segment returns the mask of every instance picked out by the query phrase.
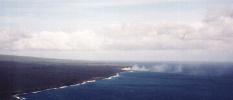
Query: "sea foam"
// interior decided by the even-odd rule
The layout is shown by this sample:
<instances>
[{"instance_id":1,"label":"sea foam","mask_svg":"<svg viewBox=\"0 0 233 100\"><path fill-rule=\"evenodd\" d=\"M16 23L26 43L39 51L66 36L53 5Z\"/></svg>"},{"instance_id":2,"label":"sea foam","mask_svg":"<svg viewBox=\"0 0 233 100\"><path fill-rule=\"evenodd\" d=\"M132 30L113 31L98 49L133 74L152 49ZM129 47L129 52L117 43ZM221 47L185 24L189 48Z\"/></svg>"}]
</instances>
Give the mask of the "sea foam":
<instances>
[{"instance_id":1,"label":"sea foam","mask_svg":"<svg viewBox=\"0 0 233 100\"><path fill-rule=\"evenodd\" d=\"M58 89L62 89L66 88L71 87L82 85L89 83L92 83L97 81L95 80L86 80L88 81L84 81L80 83L76 84L69 85L67 86L63 86L56 88L50 88L38 91L28 92L30 93L26 93L16 94L12 96L18 100L26 100L26 98L19 96L22 95L23 95L31 93L35 94L38 93L45 91L54 90ZM118 72L117 74L114 75L103 79L101 80L107 80L115 78L120 76Z\"/></svg>"}]
</instances>

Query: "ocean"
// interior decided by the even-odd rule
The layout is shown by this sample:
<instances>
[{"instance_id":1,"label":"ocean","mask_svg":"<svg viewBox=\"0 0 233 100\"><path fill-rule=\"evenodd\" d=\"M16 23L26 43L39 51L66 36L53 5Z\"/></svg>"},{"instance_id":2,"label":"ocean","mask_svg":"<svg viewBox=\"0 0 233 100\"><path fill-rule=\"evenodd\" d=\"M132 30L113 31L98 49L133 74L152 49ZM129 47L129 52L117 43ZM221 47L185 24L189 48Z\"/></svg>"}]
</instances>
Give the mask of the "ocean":
<instances>
[{"instance_id":1,"label":"ocean","mask_svg":"<svg viewBox=\"0 0 233 100\"><path fill-rule=\"evenodd\" d=\"M233 100L233 64L229 63L203 63L199 64L193 63L184 64L170 63L143 63L132 66L129 71L122 72L112 77L99 80L94 80L79 84L68 86L30 93L18 95L20 99L33 100Z\"/></svg>"}]
</instances>

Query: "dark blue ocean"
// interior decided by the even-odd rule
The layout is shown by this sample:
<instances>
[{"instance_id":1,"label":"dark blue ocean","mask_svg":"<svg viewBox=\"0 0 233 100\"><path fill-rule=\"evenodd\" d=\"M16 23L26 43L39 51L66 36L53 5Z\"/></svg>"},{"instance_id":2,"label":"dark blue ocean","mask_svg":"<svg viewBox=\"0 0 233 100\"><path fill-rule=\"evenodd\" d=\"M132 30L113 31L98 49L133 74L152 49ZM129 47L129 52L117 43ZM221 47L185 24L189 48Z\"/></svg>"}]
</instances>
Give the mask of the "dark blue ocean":
<instances>
[{"instance_id":1,"label":"dark blue ocean","mask_svg":"<svg viewBox=\"0 0 233 100\"><path fill-rule=\"evenodd\" d=\"M37 93L31 93L19 96L26 98L28 100L233 100L233 68L232 64L153 64L140 64L136 65L132 68L133 72L125 72L119 73L119 77L117 77L110 79L98 80L95 82L85 84L76 86L71 86L66 88L60 89L50 90Z\"/></svg>"}]
</instances>

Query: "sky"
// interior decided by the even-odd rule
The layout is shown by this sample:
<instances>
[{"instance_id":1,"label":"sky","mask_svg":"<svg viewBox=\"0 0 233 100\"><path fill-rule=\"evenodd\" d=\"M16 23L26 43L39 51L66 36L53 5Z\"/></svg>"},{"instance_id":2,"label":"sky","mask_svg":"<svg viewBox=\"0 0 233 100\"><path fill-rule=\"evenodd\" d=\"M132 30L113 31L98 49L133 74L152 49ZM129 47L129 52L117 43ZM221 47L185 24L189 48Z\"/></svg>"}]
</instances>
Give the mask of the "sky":
<instances>
[{"instance_id":1,"label":"sky","mask_svg":"<svg viewBox=\"0 0 233 100\"><path fill-rule=\"evenodd\" d=\"M106 61L215 61L233 61L233 0L35 0L0 0L0 54L18 55L27 56L68 59Z\"/></svg>"}]
</instances>

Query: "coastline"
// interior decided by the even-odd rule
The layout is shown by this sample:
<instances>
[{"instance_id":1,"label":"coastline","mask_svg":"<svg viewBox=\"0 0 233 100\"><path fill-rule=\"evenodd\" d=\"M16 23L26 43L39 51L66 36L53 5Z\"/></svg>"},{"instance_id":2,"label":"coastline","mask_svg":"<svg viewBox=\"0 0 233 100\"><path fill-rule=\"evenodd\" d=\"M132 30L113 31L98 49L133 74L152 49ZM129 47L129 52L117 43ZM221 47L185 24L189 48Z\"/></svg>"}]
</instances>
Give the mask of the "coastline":
<instances>
[{"instance_id":1,"label":"coastline","mask_svg":"<svg viewBox=\"0 0 233 100\"><path fill-rule=\"evenodd\" d=\"M117 73L124 71L124 70L120 69L128 66L127 65L111 64L112 63L109 64L105 62L85 62L85 63L77 61L62 61L64 60L55 61L52 59L30 58L11 56L8 57L0 55L0 81L1 79L0 88L0 99L3 100L15 100L15 98L11 98L14 94L17 99L17 94L27 93L34 92L34 93L38 92L42 90L50 89L55 88L53 89L60 88L66 88L66 86L73 85L80 83L84 84L86 82L95 82L92 80L98 80L103 79L106 77L114 76ZM33 62L32 60L28 59L33 59Z\"/></svg>"},{"instance_id":2,"label":"coastline","mask_svg":"<svg viewBox=\"0 0 233 100\"><path fill-rule=\"evenodd\" d=\"M42 90L36 91L25 93L21 93L13 95L12 97L16 99L17 100L23 100L27 99L19 95L23 95L33 93L34 94L46 91L53 90L62 89L70 87L78 86L83 85L90 83L91 83L101 80L110 80L114 78L120 77L120 73L128 71L131 71L127 69L129 69L129 67L122 67L120 72L118 72L111 76L107 77L104 78L104 77L101 79L90 80L84 81L83 82L74 84L61 86L56 88L50 88Z\"/></svg>"},{"instance_id":3,"label":"coastline","mask_svg":"<svg viewBox=\"0 0 233 100\"><path fill-rule=\"evenodd\" d=\"M111 79L111 78L119 75L118 73L122 72L123 70L119 69L122 67L116 68L118 67L110 67L110 69L108 68L106 69L101 67L97 70L103 70L99 72L97 72L93 70L97 68L91 69L93 68L87 68L88 70L83 72L86 72L81 74L83 75L73 75L76 73L72 73L71 72L72 76L66 76L66 74L69 74L69 71L64 71L67 73L61 73L54 75L57 78L50 79L51 83L48 82L41 85L38 81L45 80L44 78L39 77L39 78L34 77L34 75L27 77L32 77L35 79L28 79L22 83L21 81L27 78L20 74L16 76L20 78L15 78L15 74L12 79L10 76L10 79L16 81L20 81L20 84L16 83L15 82L12 86L10 83L11 82L0 83L8 87L10 87L16 90L12 90L10 88L8 92L5 92L6 94L5 96L4 93L4 91L0 91L2 93L0 97L1 98L4 100L25 100L17 95L20 95L30 93L38 93L44 91L56 89L61 89L66 88L70 86L74 86L81 85L88 83L94 82L97 80L107 79ZM50 77L52 75L47 74L43 74L42 76ZM40 76L41 76L41 73L31 73L33 74L37 74ZM77 70L77 73L81 71L83 70ZM4 86L3 88L1 87L3 89L0 89L1 90L4 90ZM87 73L95 73L93 74L89 74ZM13 88L15 87L21 87L19 88ZM93 71L90 70L92 69Z\"/></svg>"}]
</instances>

